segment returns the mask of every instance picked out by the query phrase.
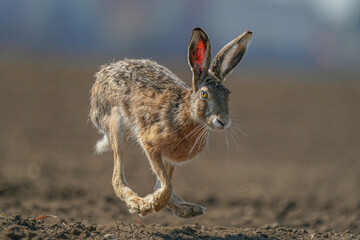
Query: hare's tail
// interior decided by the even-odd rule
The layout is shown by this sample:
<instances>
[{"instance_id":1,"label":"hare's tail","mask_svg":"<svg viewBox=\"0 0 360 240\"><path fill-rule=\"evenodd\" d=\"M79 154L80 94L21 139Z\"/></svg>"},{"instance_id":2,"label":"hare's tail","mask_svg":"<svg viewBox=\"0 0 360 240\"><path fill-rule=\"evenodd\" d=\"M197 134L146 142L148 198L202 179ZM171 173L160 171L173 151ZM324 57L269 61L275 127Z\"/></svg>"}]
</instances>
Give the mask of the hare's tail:
<instances>
[{"instance_id":1,"label":"hare's tail","mask_svg":"<svg viewBox=\"0 0 360 240\"><path fill-rule=\"evenodd\" d=\"M100 154L104 152L110 151L112 149L111 146L109 138L108 133L104 132L103 134L104 134L103 138L97 141L95 148L95 152L98 154Z\"/></svg>"}]
</instances>

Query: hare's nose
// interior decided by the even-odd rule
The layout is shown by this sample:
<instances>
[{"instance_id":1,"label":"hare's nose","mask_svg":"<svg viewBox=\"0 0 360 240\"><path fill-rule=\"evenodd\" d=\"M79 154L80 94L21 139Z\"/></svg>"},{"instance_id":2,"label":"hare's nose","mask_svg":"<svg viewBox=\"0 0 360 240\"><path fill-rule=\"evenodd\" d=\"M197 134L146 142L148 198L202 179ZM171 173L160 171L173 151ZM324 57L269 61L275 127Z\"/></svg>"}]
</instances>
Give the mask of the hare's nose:
<instances>
[{"instance_id":1,"label":"hare's nose","mask_svg":"<svg viewBox=\"0 0 360 240\"><path fill-rule=\"evenodd\" d=\"M213 118L212 123L213 121L213 125L217 128L221 129L225 129L229 127L231 123L231 119L229 118L225 118L215 117L217 118Z\"/></svg>"},{"instance_id":2,"label":"hare's nose","mask_svg":"<svg viewBox=\"0 0 360 240\"><path fill-rule=\"evenodd\" d=\"M224 127L225 126L225 122L224 124L223 120L217 119L217 122L222 126L220 127Z\"/></svg>"}]
</instances>

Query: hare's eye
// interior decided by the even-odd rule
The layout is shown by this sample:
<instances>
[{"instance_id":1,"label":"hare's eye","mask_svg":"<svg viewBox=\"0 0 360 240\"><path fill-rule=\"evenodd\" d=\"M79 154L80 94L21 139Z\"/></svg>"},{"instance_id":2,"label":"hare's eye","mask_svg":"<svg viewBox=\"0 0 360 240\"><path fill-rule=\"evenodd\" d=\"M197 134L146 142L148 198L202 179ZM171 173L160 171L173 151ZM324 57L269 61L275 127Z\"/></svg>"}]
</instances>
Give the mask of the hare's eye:
<instances>
[{"instance_id":1,"label":"hare's eye","mask_svg":"<svg viewBox=\"0 0 360 240\"><path fill-rule=\"evenodd\" d=\"M201 98L206 99L207 99L208 95L208 93L207 92L202 90L201 93Z\"/></svg>"}]
</instances>

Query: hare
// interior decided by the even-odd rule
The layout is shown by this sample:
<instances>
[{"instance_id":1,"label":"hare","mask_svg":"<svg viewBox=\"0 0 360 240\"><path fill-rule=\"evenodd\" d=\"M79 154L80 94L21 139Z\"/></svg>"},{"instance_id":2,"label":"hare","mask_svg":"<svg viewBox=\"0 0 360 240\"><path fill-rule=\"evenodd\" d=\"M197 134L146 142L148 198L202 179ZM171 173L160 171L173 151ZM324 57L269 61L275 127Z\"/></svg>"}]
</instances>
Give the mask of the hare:
<instances>
[{"instance_id":1,"label":"hare","mask_svg":"<svg viewBox=\"0 0 360 240\"><path fill-rule=\"evenodd\" d=\"M101 153L108 150L112 150L114 154L114 166L112 180L112 184L117 196L126 203L131 213L136 213L142 216L159 211L166 206L171 210L174 215L184 218L194 217L204 213L206 208L194 203L189 203L185 201L173 191L171 180L176 165L187 161L192 158L203 149L206 136L211 130L222 131L231 126L231 120L228 113L228 97L230 92L222 83L230 72L241 60L251 39L252 32L247 31L227 44L215 57L210 67L210 44L207 34L200 28L194 28L188 48L188 62L192 71L192 87L190 88L169 70L153 61L146 59L126 59L113 63L103 65L95 76L96 80L91 90L90 109L89 116L92 122L104 137L96 143L96 152ZM142 198L129 188L125 177L124 166L125 143L130 138L135 139L144 151L157 178L154 192Z\"/></svg>"}]
</instances>

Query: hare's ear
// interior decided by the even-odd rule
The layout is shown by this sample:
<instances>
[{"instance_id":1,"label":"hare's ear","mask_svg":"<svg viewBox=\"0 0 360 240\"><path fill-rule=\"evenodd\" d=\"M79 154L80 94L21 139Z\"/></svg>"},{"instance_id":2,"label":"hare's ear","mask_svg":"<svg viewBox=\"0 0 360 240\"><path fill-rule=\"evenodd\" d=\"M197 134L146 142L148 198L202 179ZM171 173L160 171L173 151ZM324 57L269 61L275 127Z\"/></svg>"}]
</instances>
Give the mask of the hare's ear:
<instances>
[{"instance_id":1,"label":"hare's ear","mask_svg":"<svg viewBox=\"0 0 360 240\"><path fill-rule=\"evenodd\" d=\"M200 28L193 29L191 38L188 49L188 61L191 68L193 72L193 90L195 93L198 89L204 77L207 73L209 67L211 55L210 57L210 42L206 33Z\"/></svg>"},{"instance_id":2,"label":"hare's ear","mask_svg":"<svg viewBox=\"0 0 360 240\"><path fill-rule=\"evenodd\" d=\"M245 52L250 41L252 35L252 31L246 31L241 35L236 38L230 42L220 50L217 54L214 59L211 67L211 71L219 80L223 81L225 78L240 61L245 53Z\"/></svg>"}]
</instances>

